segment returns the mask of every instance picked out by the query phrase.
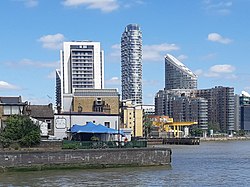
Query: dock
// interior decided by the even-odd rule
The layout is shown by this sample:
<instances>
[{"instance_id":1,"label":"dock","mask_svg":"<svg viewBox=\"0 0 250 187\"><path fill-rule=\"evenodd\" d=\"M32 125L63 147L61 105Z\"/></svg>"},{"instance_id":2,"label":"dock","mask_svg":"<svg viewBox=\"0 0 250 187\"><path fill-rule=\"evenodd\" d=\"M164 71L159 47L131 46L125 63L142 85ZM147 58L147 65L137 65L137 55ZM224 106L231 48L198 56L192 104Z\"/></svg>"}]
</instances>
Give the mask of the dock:
<instances>
[{"instance_id":1,"label":"dock","mask_svg":"<svg viewBox=\"0 0 250 187\"><path fill-rule=\"evenodd\" d=\"M184 145L199 145L200 143L200 138L164 138L163 140L163 144L169 144Z\"/></svg>"}]
</instances>

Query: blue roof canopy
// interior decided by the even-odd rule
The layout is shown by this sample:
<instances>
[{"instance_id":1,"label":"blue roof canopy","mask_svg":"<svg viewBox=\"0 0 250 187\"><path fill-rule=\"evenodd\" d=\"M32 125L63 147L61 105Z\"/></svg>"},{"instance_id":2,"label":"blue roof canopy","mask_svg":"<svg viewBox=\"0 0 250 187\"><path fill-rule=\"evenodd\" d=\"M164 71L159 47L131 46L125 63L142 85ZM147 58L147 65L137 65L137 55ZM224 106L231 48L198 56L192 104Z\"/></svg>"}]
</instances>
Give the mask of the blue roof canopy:
<instances>
[{"instance_id":1,"label":"blue roof canopy","mask_svg":"<svg viewBox=\"0 0 250 187\"><path fill-rule=\"evenodd\" d=\"M109 128L100 124L98 125L93 124L95 123L89 122L85 125L78 125L76 124L71 127L70 132L73 133L92 133L109 134L123 134L123 132L121 131L116 130L111 128Z\"/></svg>"}]
</instances>

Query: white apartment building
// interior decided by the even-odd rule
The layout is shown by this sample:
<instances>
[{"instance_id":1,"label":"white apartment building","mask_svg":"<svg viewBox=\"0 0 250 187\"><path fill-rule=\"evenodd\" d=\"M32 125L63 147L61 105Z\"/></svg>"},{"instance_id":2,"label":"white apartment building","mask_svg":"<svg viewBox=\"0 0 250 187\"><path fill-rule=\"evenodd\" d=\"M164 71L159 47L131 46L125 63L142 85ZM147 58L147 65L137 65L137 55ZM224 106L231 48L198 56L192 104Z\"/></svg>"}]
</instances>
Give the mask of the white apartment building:
<instances>
[{"instance_id":1,"label":"white apartment building","mask_svg":"<svg viewBox=\"0 0 250 187\"><path fill-rule=\"evenodd\" d=\"M142 33L139 26L136 24L131 24L127 26L126 26L125 30L122 35L121 40L121 62L122 68L121 66L122 95L122 99L125 100L130 99L134 105L138 105L142 104Z\"/></svg>"},{"instance_id":2,"label":"white apartment building","mask_svg":"<svg viewBox=\"0 0 250 187\"><path fill-rule=\"evenodd\" d=\"M104 89L104 53L101 49L100 42L86 41L72 41L70 42L63 42L63 49L60 54L61 64L60 75L57 71L57 78L61 78L61 83L57 85L56 91L60 89L61 93L57 92L57 98L60 98L61 94L61 99L56 99L62 103L57 103L63 111L67 111L70 109L72 94L74 93L74 89Z\"/></svg>"}]
</instances>

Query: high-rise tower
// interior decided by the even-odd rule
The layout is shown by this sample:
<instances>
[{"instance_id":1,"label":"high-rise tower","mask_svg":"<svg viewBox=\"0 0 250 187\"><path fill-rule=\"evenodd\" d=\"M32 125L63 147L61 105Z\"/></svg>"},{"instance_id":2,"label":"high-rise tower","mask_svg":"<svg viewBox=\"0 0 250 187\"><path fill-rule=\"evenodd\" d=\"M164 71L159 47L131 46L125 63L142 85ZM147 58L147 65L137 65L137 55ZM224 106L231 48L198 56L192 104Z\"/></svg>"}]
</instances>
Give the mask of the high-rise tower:
<instances>
[{"instance_id":1,"label":"high-rise tower","mask_svg":"<svg viewBox=\"0 0 250 187\"><path fill-rule=\"evenodd\" d=\"M98 89L102 89L104 86L104 68L103 52L100 48L100 42L84 41L78 41L74 42L64 42L63 46L63 50L61 53L61 62L63 85L63 89L64 87L63 93L72 93L73 88Z\"/></svg>"},{"instance_id":2,"label":"high-rise tower","mask_svg":"<svg viewBox=\"0 0 250 187\"><path fill-rule=\"evenodd\" d=\"M121 62L122 68L121 66L122 86L122 99L124 100L131 99L133 104L137 105L138 104L142 104L142 33L138 24L128 24L130 25L126 26L125 30L122 35L121 40Z\"/></svg>"},{"instance_id":3,"label":"high-rise tower","mask_svg":"<svg viewBox=\"0 0 250 187\"><path fill-rule=\"evenodd\" d=\"M61 94L61 97L57 96L58 100L62 103L56 103L64 110L69 107L65 107L65 98L71 94L73 94L75 89L104 89L104 52L100 48L100 42L84 41L74 41L70 42L63 42L63 50L61 50L61 65L60 74L56 73L60 75L61 83L56 86L61 87L61 92L57 91L57 94Z\"/></svg>"},{"instance_id":4,"label":"high-rise tower","mask_svg":"<svg viewBox=\"0 0 250 187\"><path fill-rule=\"evenodd\" d=\"M183 64L178 60L176 58L169 54L168 53L165 57L165 88L166 90L173 89L197 89L197 75L196 75Z\"/></svg>"}]
</instances>

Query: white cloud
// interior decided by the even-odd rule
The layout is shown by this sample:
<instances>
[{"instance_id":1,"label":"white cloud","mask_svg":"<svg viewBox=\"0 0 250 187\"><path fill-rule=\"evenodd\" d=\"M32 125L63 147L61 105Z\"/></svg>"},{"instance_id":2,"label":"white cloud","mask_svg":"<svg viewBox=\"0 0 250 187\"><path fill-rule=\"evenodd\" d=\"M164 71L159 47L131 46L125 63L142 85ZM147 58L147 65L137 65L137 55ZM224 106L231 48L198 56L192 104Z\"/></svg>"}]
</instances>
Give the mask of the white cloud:
<instances>
[{"instance_id":1,"label":"white cloud","mask_svg":"<svg viewBox=\"0 0 250 187\"><path fill-rule=\"evenodd\" d=\"M145 2L147 1L139 0L128 0L124 1L121 1L121 6L125 8L131 8L131 7L139 5L140 6L148 4Z\"/></svg>"},{"instance_id":2,"label":"white cloud","mask_svg":"<svg viewBox=\"0 0 250 187\"><path fill-rule=\"evenodd\" d=\"M38 5L38 1L36 0L26 0L24 1L26 6L29 7L34 7Z\"/></svg>"},{"instance_id":3,"label":"white cloud","mask_svg":"<svg viewBox=\"0 0 250 187\"><path fill-rule=\"evenodd\" d=\"M30 66L38 68L58 68L60 64L58 61L50 62L32 61L34 60L28 59L23 59L18 62L7 62L6 64L9 66L16 68L23 67L21 68L25 67Z\"/></svg>"},{"instance_id":4,"label":"white cloud","mask_svg":"<svg viewBox=\"0 0 250 187\"><path fill-rule=\"evenodd\" d=\"M172 44L162 43L162 44L144 45L143 48L143 60L146 61L162 61L164 60L164 56L167 52L177 50L179 50L179 48L176 44Z\"/></svg>"},{"instance_id":5,"label":"white cloud","mask_svg":"<svg viewBox=\"0 0 250 187\"><path fill-rule=\"evenodd\" d=\"M225 64L222 65L215 65L211 67L210 66L210 70L211 72L220 73L232 73L235 69L236 68L231 65Z\"/></svg>"},{"instance_id":6,"label":"white cloud","mask_svg":"<svg viewBox=\"0 0 250 187\"><path fill-rule=\"evenodd\" d=\"M235 79L238 77L234 74L235 68L235 67L231 65L225 64L223 65L215 65L211 67L210 67L208 71L204 71L200 69L196 70L195 72L197 75L212 78L216 78L231 79Z\"/></svg>"},{"instance_id":7,"label":"white cloud","mask_svg":"<svg viewBox=\"0 0 250 187\"><path fill-rule=\"evenodd\" d=\"M39 3L38 0L15 0L13 1L22 2L26 7L30 8L38 6Z\"/></svg>"},{"instance_id":8,"label":"white cloud","mask_svg":"<svg viewBox=\"0 0 250 187\"><path fill-rule=\"evenodd\" d=\"M228 38L222 37L220 34L216 33L210 33L209 35L208 33L208 38L207 38L209 41L222 43L223 44L228 44L232 42L232 40Z\"/></svg>"},{"instance_id":9,"label":"white cloud","mask_svg":"<svg viewBox=\"0 0 250 187\"><path fill-rule=\"evenodd\" d=\"M143 57L143 62L146 61L164 61L164 55L166 55L166 53L170 51L179 50L179 48L176 44L172 44L162 43L162 44L144 45L143 48L143 52L142 59ZM121 56L120 50L121 52L120 45L121 44L115 44L111 46L112 52L108 55L113 58L117 58ZM179 56L182 58L188 58L184 55Z\"/></svg>"},{"instance_id":10,"label":"white cloud","mask_svg":"<svg viewBox=\"0 0 250 187\"><path fill-rule=\"evenodd\" d=\"M183 61L187 59L188 57L188 56L181 54L183 55L179 55L177 58L178 60Z\"/></svg>"},{"instance_id":11,"label":"white cloud","mask_svg":"<svg viewBox=\"0 0 250 187\"><path fill-rule=\"evenodd\" d=\"M215 0L204 0L203 3L207 12L212 13L214 13L220 15L227 15L231 13L231 9L233 4L231 1L225 0L219 0L221 1Z\"/></svg>"},{"instance_id":12,"label":"white cloud","mask_svg":"<svg viewBox=\"0 0 250 187\"><path fill-rule=\"evenodd\" d=\"M118 4L117 0L66 0L62 3L66 6L75 6L73 7L82 6L80 5L85 6L89 9L99 9L103 12L111 12L119 8L119 4Z\"/></svg>"},{"instance_id":13,"label":"white cloud","mask_svg":"<svg viewBox=\"0 0 250 187\"><path fill-rule=\"evenodd\" d=\"M4 81L0 81L0 90L13 90L20 89L16 86L11 84Z\"/></svg>"},{"instance_id":14,"label":"white cloud","mask_svg":"<svg viewBox=\"0 0 250 187\"><path fill-rule=\"evenodd\" d=\"M62 44L65 39L64 35L60 33L58 33L54 35L45 35L39 38L38 41L42 43L43 48L51 49L56 50L60 49L62 48Z\"/></svg>"},{"instance_id":15,"label":"white cloud","mask_svg":"<svg viewBox=\"0 0 250 187\"><path fill-rule=\"evenodd\" d=\"M117 77L112 77L111 79L107 80L105 80L105 84L110 85L120 85L121 83L120 79Z\"/></svg>"},{"instance_id":16,"label":"white cloud","mask_svg":"<svg viewBox=\"0 0 250 187\"><path fill-rule=\"evenodd\" d=\"M203 74L203 70L202 69L198 69L193 72L198 76Z\"/></svg>"},{"instance_id":17,"label":"white cloud","mask_svg":"<svg viewBox=\"0 0 250 187\"><path fill-rule=\"evenodd\" d=\"M120 57L120 51L121 49L120 44L115 44L111 46L112 52L111 51L110 56L115 57Z\"/></svg>"}]
</instances>

